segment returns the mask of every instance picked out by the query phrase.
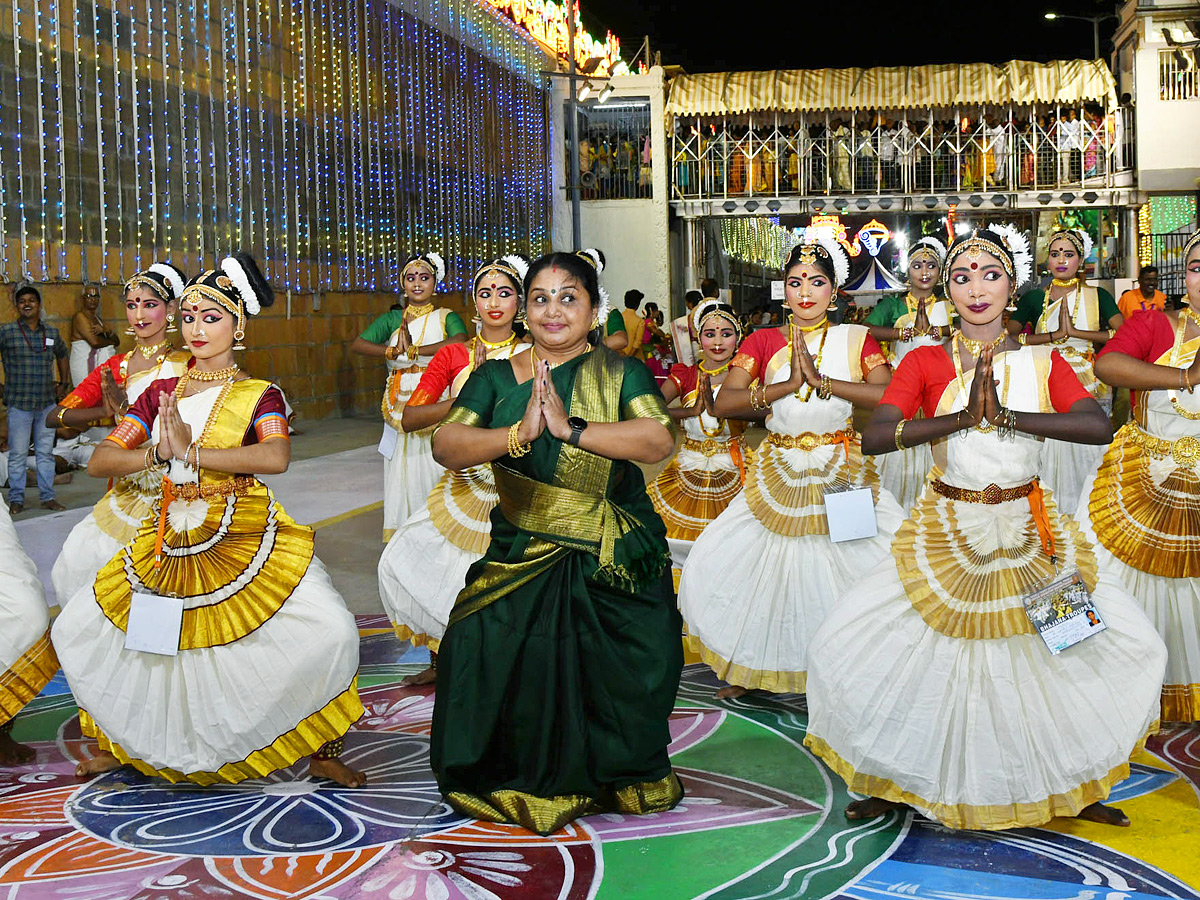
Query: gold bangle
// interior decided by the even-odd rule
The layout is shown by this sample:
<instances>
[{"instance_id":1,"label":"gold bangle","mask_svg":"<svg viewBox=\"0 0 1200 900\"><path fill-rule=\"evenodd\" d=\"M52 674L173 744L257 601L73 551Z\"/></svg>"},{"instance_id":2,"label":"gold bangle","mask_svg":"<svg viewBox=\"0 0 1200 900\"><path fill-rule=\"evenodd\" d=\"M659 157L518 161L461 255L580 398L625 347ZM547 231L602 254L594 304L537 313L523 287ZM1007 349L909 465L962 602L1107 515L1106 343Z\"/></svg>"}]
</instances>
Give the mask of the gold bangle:
<instances>
[{"instance_id":1,"label":"gold bangle","mask_svg":"<svg viewBox=\"0 0 1200 900\"><path fill-rule=\"evenodd\" d=\"M531 449L531 443L525 443L523 444L519 441L518 434L521 422L519 421L511 426L508 432L508 454L512 457L519 458L529 453Z\"/></svg>"},{"instance_id":2,"label":"gold bangle","mask_svg":"<svg viewBox=\"0 0 1200 900\"><path fill-rule=\"evenodd\" d=\"M1028 334L1025 332L1020 332L1016 337L1018 344L1022 346L1027 346L1028 338Z\"/></svg>"},{"instance_id":3,"label":"gold bangle","mask_svg":"<svg viewBox=\"0 0 1200 900\"><path fill-rule=\"evenodd\" d=\"M56 419L58 428L65 428L64 417L67 408L60 406L58 412Z\"/></svg>"},{"instance_id":4,"label":"gold bangle","mask_svg":"<svg viewBox=\"0 0 1200 900\"><path fill-rule=\"evenodd\" d=\"M819 386L817 390L818 397L822 400L829 400L832 396L832 378L826 374L822 374Z\"/></svg>"},{"instance_id":5,"label":"gold bangle","mask_svg":"<svg viewBox=\"0 0 1200 900\"><path fill-rule=\"evenodd\" d=\"M1108 339L1110 340L1114 338L1116 334L1117 329L1111 328L1107 329Z\"/></svg>"},{"instance_id":6,"label":"gold bangle","mask_svg":"<svg viewBox=\"0 0 1200 900\"><path fill-rule=\"evenodd\" d=\"M902 419L897 423L894 438L897 451L903 451L907 449L902 442L903 430L908 420Z\"/></svg>"}]
</instances>

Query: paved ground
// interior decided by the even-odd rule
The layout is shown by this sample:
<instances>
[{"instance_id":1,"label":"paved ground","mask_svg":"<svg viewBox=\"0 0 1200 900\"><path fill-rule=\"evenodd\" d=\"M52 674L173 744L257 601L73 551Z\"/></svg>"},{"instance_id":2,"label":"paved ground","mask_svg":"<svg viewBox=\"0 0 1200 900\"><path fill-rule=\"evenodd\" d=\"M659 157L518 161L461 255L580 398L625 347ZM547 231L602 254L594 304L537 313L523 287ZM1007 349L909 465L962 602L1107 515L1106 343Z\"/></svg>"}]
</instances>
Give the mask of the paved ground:
<instances>
[{"instance_id":1,"label":"paved ground","mask_svg":"<svg viewBox=\"0 0 1200 900\"><path fill-rule=\"evenodd\" d=\"M60 677L17 718L15 736L38 748L37 764L0 772L0 897L4 900L190 900L194 898L440 900L663 898L905 900L1137 900L1200 897L1200 728L1172 728L1153 739L1113 798L1134 819L1131 829L1119 829L1068 820L1044 828L1001 833L954 833L909 815L851 824L841 815L848 797L841 782L801 747L807 719L803 697L755 694L718 704L712 674L698 664L687 667L672 723L674 761L688 792L674 812L646 818L593 816L550 838L464 820L442 804L427 764L432 688L400 689L399 678L424 666L426 654L397 641L379 611L374 571L380 550L378 423L362 419L305 423L293 443L296 465L275 490L297 519L316 525L318 552L359 619L362 641L360 688L368 713L348 737L348 758L369 773L369 786L354 792L309 779L300 768L234 787L173 787L123 769L83 785L72 776L73 761L87 754L70 693ZM53 559L54 539L98 497L103 485L81 476L60 496L80 509L50 517L33 512L17 519L23 540L36 535L39 554Z\"/></svg>"}]
</instances>

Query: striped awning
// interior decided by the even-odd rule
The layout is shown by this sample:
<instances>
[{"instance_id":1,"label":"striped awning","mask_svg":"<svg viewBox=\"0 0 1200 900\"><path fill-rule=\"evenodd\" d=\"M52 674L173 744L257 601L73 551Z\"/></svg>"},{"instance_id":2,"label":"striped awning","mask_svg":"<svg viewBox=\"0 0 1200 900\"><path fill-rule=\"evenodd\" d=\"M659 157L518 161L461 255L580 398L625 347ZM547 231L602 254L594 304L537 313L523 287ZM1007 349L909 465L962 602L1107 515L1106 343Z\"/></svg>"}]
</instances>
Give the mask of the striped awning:
<instances>
[{"instance_id":1,"label":"striped awning","mask_svg":"<svg viewBox=\"0 0 1200 900\"><path fill-rule=\"evenodd\" d=\"M1064 60L1047 63L1012 61L997 66L984 63L813 70L782 70L679 75L671 81L666 112L673 115L715 115L767 111L794 112L804 111L945 108L958 105L1058 103L1068 105L1088 101L1116 103L1114 78L1102 60Z\"/></svg>"}]
</instances>

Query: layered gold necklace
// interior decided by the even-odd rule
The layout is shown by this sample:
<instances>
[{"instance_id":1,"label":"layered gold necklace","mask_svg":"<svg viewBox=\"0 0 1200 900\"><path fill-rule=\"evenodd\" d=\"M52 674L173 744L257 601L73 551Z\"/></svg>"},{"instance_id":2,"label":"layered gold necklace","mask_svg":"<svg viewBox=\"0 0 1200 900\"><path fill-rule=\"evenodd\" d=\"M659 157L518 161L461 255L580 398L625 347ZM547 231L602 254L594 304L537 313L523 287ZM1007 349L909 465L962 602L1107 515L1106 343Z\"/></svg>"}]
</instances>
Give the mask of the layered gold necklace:
<instances>
[{"instance_id":1,"label":"layered gold necklace","mask_svg":"<svg viewBox=\"0 0 1200 900\"><path fill-rule=\"evenodd\" d=\"M992 341L975 340L967 338L960 330L956 329L954 333L956 341L961 341L964 345L976 359L985 348L996 349L1003 345L1008 336L1006 332L1002 332Z\"/></svg>"},{"instance_id":2,"label":"layered gold necklace","mask_svg":"<svg viewBox=\"0 0 1200 900\"><path fill-rule=\"evenodd\" d=\"M169 348L169 340L164 340L154 346L138 345L135 349L148 361L157 356L165 348Z\"/></svg>"}]
</instances>

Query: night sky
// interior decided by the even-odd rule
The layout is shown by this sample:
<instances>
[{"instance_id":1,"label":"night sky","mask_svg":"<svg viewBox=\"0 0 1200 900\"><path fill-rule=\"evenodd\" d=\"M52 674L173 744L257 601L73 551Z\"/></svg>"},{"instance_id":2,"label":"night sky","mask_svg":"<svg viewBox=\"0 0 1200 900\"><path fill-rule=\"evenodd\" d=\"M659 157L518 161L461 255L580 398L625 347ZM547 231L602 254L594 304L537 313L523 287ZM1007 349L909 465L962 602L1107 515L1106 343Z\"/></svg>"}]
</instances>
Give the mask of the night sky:
<instances>
[{"instance_id":1,"label":"night sky","mask_svg":"<svg viewBox=\"0 0 1200 900\"><path fill-rule=\"evenodd\" d=\"M609 28L622 40L624 58L630 59L647 33L665 65L681 65L689 72L925 64L943 62L1001 62L1013 59L1045 60L1092 57L1092 23L1075 20L1045 21L1046 10L1087 16L1117 11L1118 3L1093 0L1009 0L1005 2L940 3L802 2L786 4L770 0L741 0L723 5L721 13L707 12L715 6L666 0L580 0L585 27L600 39ZM1106 56L1116 19L1101 22L1101 56Z\"/></svg>"}]
</instances>

